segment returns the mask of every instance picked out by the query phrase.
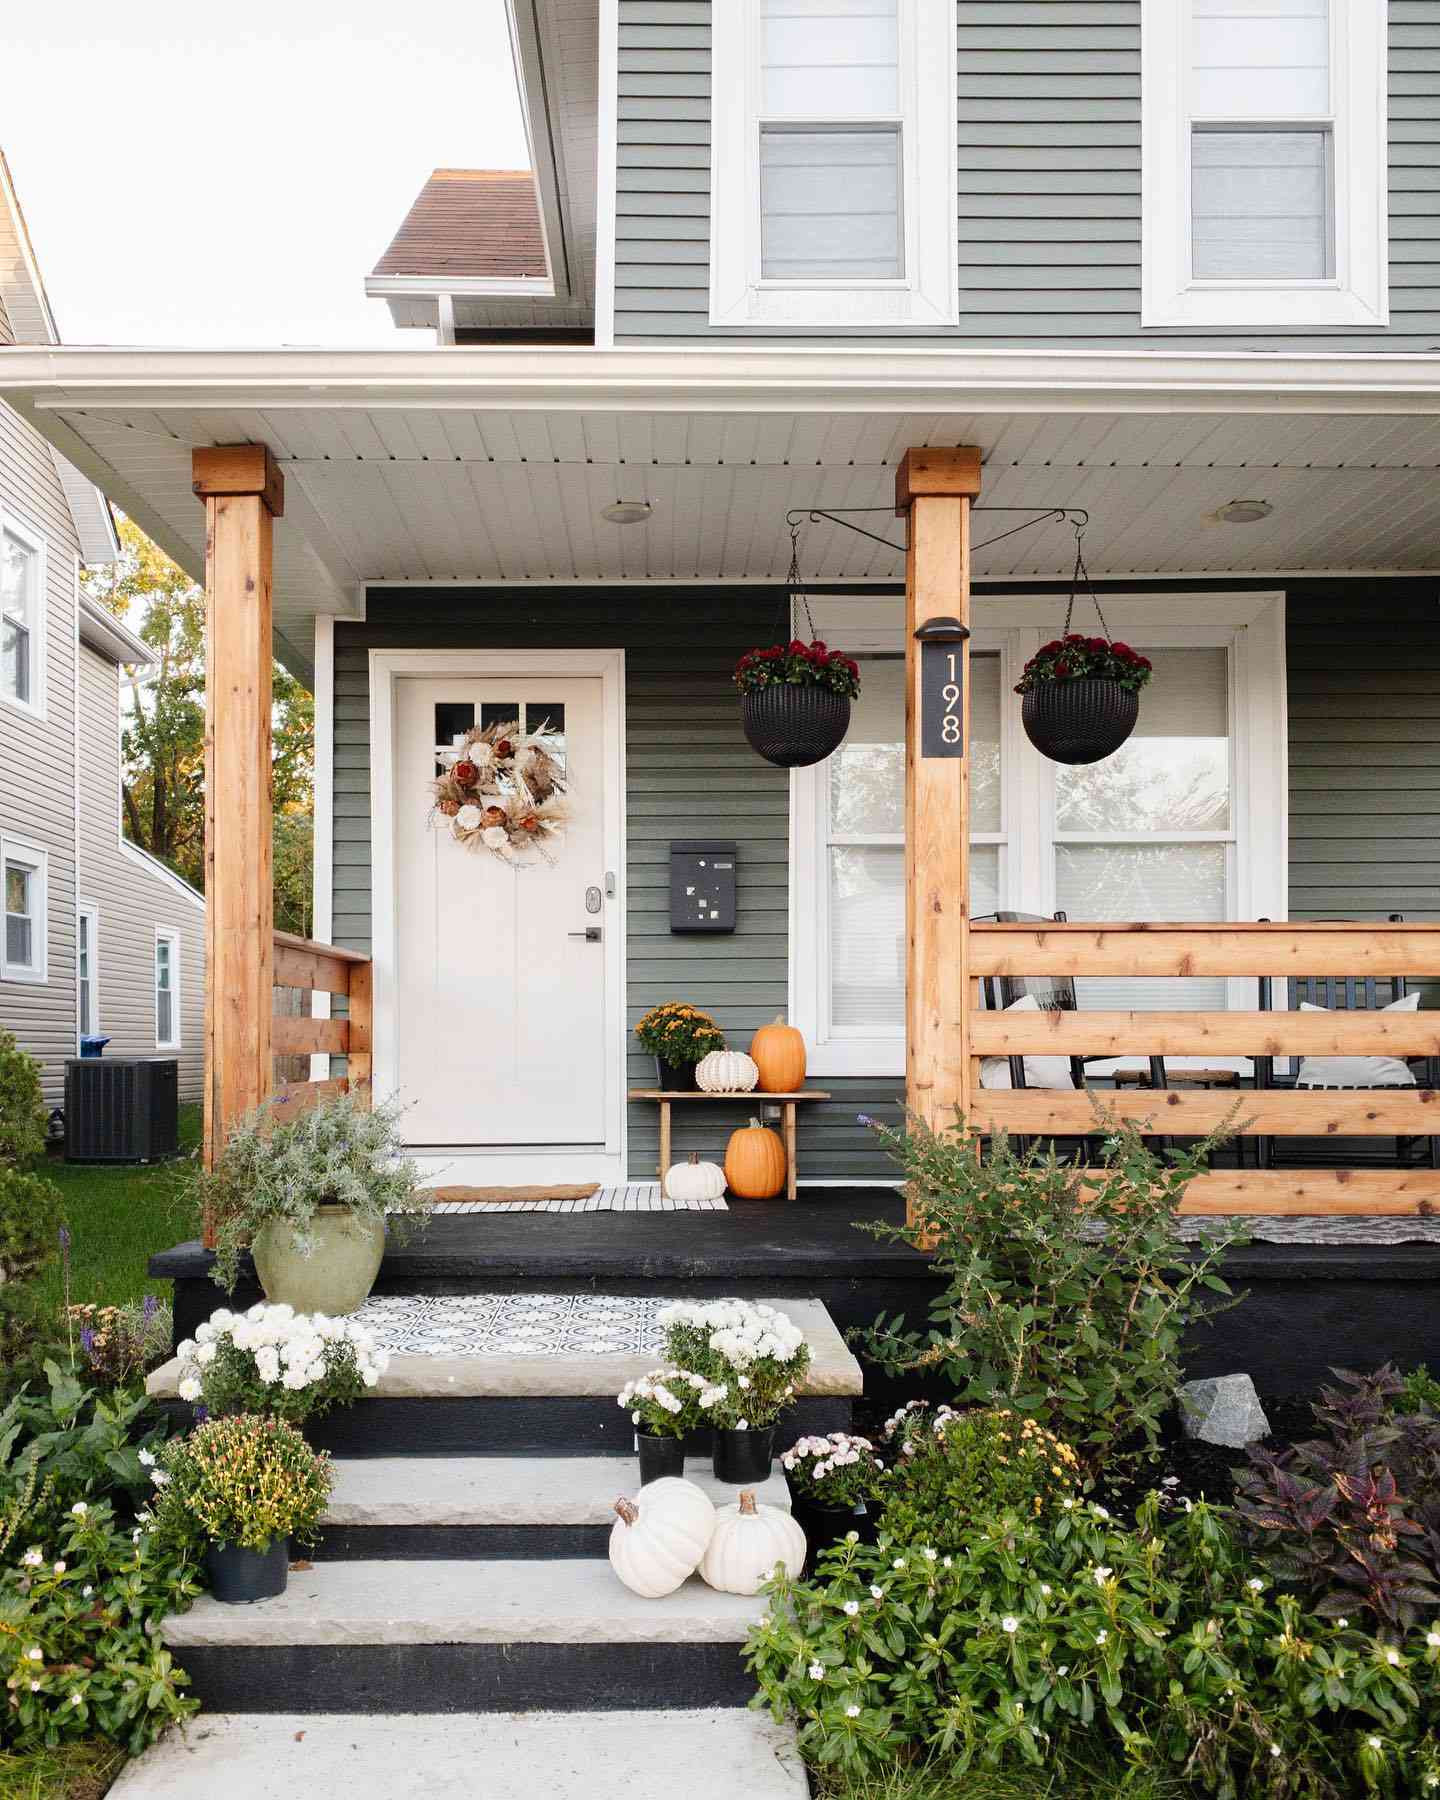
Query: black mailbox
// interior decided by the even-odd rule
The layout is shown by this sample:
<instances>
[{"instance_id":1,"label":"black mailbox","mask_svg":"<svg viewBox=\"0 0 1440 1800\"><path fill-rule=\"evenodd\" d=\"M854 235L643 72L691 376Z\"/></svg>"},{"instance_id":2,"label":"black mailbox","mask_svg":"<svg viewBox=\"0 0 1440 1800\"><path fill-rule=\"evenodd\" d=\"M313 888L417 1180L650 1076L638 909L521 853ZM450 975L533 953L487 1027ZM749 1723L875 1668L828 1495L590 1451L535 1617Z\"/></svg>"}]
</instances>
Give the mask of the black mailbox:
<instances>
[{"instance_id":1,"label":"black mailbox","mask_svg":"<svg viewBox=\"0 0 1440 1800\"><path fill-rule=\"evenodd\" d=\"M672 933L734 932L736 921L736 842L732 840L673 840L670 846L670 926Z\"/></svg>"}]
</instances>

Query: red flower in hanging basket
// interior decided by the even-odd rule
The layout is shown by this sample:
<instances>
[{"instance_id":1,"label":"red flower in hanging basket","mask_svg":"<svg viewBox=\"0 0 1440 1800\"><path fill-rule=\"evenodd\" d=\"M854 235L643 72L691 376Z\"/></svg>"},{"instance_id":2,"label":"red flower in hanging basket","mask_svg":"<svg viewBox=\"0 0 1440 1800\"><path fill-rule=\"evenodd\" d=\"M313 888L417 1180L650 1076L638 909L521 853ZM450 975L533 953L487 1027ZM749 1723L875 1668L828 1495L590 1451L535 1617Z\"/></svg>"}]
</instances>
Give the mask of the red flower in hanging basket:
<instances>
[{"instance_id":1,"label":"red flower in hanging basket","mask_svg":"<svg viewBox=\"0 0 1440 1800\"><path fill-rule=\"evenodd\" d=\"M454 780L463 787L473 786L478 780L479 771L476 765L468 760L461 760L454 765L451 772Z\"/></svg>"},{"instance_id":2,"label":"red flower in hanging basket","mask_svg":"<svg viewBox=\"0 0 1440 1800\"><path fill-rule=\"evenodd\" d=\"M787 644L754 649L743 654L735 668L734 679L742 695L781 685L823 688L848 698L855 698L860 693L860 670L857 662L817 640L807 645L796 639Z\"/></svg>"},{"instance_id":3,"label":"red flower in hanging basket","mask_svg":"<svg viewBox=\"0 0 1440 1800\"><path fill-rule=\"evenodd\" d=\"M1150 661L1125 644L1098 637L1088 638L1073 633L1044 645L1027 663L1015 691L1023 695L1045 683L1082 679L1112 680L1128 691L1137 692L1149 682L1153 671Z\"/></svg>"}]
</instances>

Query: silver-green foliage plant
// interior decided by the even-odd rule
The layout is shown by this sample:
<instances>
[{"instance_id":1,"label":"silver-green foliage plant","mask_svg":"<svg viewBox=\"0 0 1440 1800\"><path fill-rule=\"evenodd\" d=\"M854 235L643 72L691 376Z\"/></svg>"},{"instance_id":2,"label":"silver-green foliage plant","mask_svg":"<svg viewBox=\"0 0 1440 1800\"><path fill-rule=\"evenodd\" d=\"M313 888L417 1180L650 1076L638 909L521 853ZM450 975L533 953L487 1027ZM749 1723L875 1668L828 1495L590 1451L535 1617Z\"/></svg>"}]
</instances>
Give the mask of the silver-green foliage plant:
<instances>
[{"instance_id":1,"label":"silver-green foliage plant","mask_svg":"<svg viewBox=\"0 0 1440 1800\"><path fill-rule=\"evenodd\" d=\"M370 1108L363 1095L346 1093L288 1117L284 1095L264 1105L232 1130L214 1171L195 1175L200 1204L217 1222L215 1281L231 1292L238 1281L241 1255L261 1227L272 1222L290 1226L303 1255L314 1249L312 1226L321 1205L344 1206L361 1223L386 1225L393 1241L401 1242L429 1212L432 1196L420 1187L418 1166L406 1156L398 1125L404 1109L397 1097Z\"/></svg>"},{"instance_id":2,"label":"silver-green foliage plant","mask_svg":"<svg viewBox=\"0 0 1440 1800\"><path fill-rule=\"evenodd\" d=\"M1195 1244L1179 1240L1174 1224L1186 1187L1204 1168L1223 1131L1162 1160L1134 1127L1097 1108L1097 1123L1105 1132L1097 1167L1084 1172L1033 1145L1021 1153L1003 1133L994 1133L982 1158L979 1139L961 1119L942 1133L913 1118L904 1132L875 1126L904 1171L916 1211L911 1240L931 1242L944 1287L931 1304L928 1330L883 1315L865 1338L866 1354L892 1375L922 1372L948 1380L958 1401L973 1405L1004 1405L1037 1419L1076 1449L1091 1468L1149 1454L1181 1378L1180 1351L1185 1331L1229 1303L1230 1290L1217 1272L1225 1252L1244 1235L1238 1228L1217 1230Z\"/></svg>"}]
</instances>

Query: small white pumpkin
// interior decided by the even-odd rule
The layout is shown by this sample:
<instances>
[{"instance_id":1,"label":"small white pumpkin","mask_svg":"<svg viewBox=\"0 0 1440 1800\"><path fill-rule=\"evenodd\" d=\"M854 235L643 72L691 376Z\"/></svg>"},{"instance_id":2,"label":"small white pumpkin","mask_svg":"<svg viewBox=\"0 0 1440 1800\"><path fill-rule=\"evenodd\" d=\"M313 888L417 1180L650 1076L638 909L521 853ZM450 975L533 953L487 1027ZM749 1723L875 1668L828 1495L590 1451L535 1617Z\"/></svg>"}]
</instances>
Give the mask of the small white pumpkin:
<instances>
[{"instance_id":1,"label":"small white pumpkin","mask_svg":"<svg viewBox=\"0 0 1440 1800\"><path fill-rule=\"evenodd\" d=\"M680 1477L664 1477L643 1487L635 1498L618 1498L613 1507L617 1517L609 1543L609 1559L618 1578L632 1591L646 1598L660 1598L676 1590L693 1574L708 1547L715 1520L715 1507L703 1489Z\"/></svg>"},{"instance_id":2,"label":"small white pumpkin","mask_svg":"<svg viewBox=\"0 0 1440 1800\"><path fill-rule=\"evenodd\" d=\"M738 1502L718 1509L710 1544L699 1567L703 1580L720 1591L753 1596L772 1576L778 1562L794 1577L800 1575L806 1552L805 1533L789 1512L781 1508L757 1504L752 1490L741 1491Z\"/></svg>"},{"instance_id":3,"label":"small white pumpkin","mask_svg":"<svg viewBox=\"0 0 1440 1800\"><path fill-rule=\"evenodd\" d=\"M667 1172L662 1187L663 1193L670 1199L684 1201L720 1199L726 1192L726 1180L723 1169L713 1163L700 1161L698 1152L691 1152L687 1162L673 1165Z\"/></svg>"},{"instance_id":4,"label":"small white pumpkin","mask_svg":"<svg viewBox=\"0 0 1440 1800\"><path fill-rule=\"evenodd\" d=\"M754 1090L759 1080L759 1068L752 1058L744 1053L726 1050L711 1052L700 1061L696 1068L696 1081L701 1091L719 1093L747 1093Z\"/></svg>"}]
</instances>

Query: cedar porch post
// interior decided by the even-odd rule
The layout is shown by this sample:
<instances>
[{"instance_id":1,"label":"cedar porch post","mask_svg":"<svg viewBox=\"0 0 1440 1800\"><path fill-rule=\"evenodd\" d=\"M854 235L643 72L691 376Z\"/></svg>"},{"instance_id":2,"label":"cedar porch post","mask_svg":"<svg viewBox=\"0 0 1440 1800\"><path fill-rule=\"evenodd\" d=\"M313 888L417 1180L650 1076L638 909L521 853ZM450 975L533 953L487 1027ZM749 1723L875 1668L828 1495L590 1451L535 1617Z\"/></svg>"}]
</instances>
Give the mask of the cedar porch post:
<instances>
[{"instance_id":1,"label":"cedar porch post","mask_svg":"<svg viewBox=\"0 0 1440 1800\"><path fill-rule=\"evenodd\" d=\"M907 968L906 975L906 1094L909 1110L937 1129L953 1123L955 1107L969 1114L972 1071L968 1026L971 997L968 936L970 675L968 641L959 632L932 647L940 655L927 683L917 630L935 618L956 621L968 631L970 608L969 508L980 490L980 450L965 448L908 450L896 474L896 509L909 523L906 583L906 841ZM958 737L944 718L958 707ZM932 709L928 731L921 732L925 707Z\"/></svg>"},{"instance_id":2,"label":"cedar porch post","mask_svg":"<svg viewBox=\"0 0 1440 1800\"><path fill-rule=\"evenodd\" d=\"M192 485L206 509L206 659L205 824L207 965L204 1152L206 1167L213 1166L231 1128L265 1099L272 1088L273 938L271 748L272 669L272 521L283 513L283 477L264 444L195 449L192 455Z\"/></svg>"}]
</instances>

